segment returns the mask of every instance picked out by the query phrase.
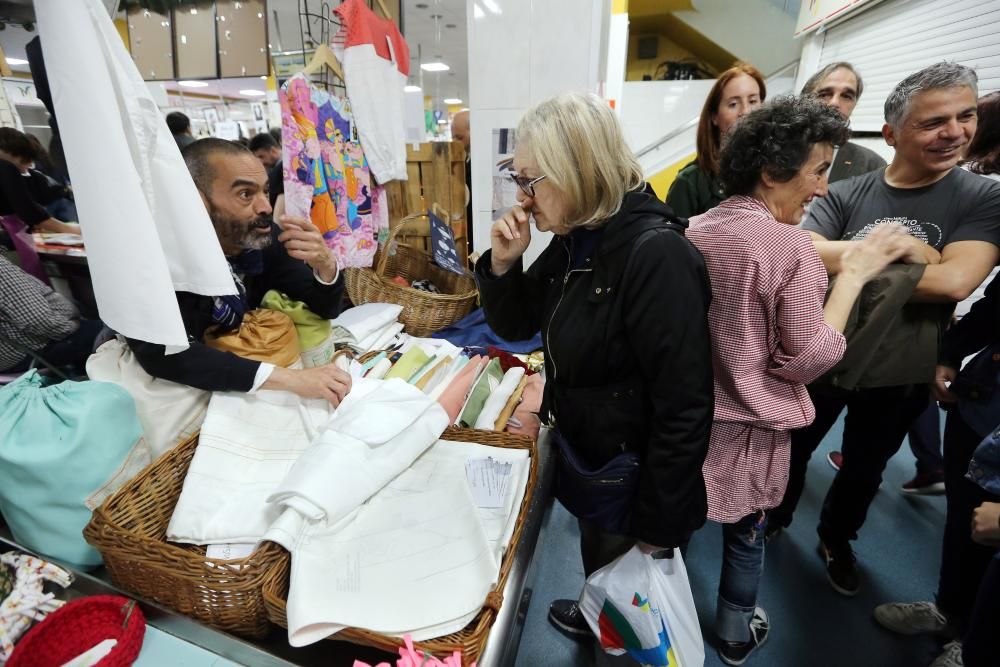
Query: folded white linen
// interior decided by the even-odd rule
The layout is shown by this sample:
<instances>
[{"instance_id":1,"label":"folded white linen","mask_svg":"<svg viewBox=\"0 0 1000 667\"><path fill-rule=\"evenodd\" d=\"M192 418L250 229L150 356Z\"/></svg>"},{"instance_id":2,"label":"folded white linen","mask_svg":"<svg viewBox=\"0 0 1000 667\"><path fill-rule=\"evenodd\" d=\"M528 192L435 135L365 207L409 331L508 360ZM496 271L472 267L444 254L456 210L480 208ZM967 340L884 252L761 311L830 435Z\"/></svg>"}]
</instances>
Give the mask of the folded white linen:
<instances>
[{"instance_id":1,"label":"folded white linen","mask_svg":"<svg viewBox=\"0 0 1000 667\"><path fill-rule=\"evenodd\" d=\"M365 339L375 332L381 330L390 324L395 323L402 310L402 306L396 304L378 303L367 303L345 310L335 319L330 322L333 327L339 327L345 330L353 337L355 342L359 342Z\"/></svg>"},{"instance_id":2,"label":"folded white linen","mask_svg":"<svg viewBox=\"0 0 1000 667\"><path fill-rule=\"evenodd\" d=\"M367 391L363 400L345 401L329 420L321 433L300 456L268 501L278 503L294 498L310 503L320 511L326 524L335 523L351 512L412 464L415 459L434 443L448 425L448 416L442 407L419 390L399 378L378 383L378 391ZM355 381L351 394L371 387L374 381L362 379Z\"/></svg>"},{"instance_id":3,"label":"folded white linen","mask_svg":"<svg viewBox=\"0 0 1000 667\"><path fill-rule=\"evenodd\" d=\"M525 373L524 367L511 367L504 375L500 384L490 395L476 420L474 428L484 430L494 430L495 422L517 388Z\"/></svg>"},{"instance_id":4,"label":"folded white linen","mask_svg":"<svg viewBox=\"0 0 1000 667\"><path fill-rule=\"evenodd\" d=\"M258 541L281 512L267 503L267 499L287 473L294 462L329 419L334 410L327 401L319 399L302 399L289 392L260 390L254 394L217 392L212 395L201 431L197 448L167 530L167 539L176 542L199 544L249 543Z\"/></svg>"},{"instance_id":5,"label":"folded white linen","mask_svg":"<svg viewBox=\"0 0 1000 667\"><path fill-rule=\"evenodd\" d=\"M509 543L525 493L529 464L529 451L439 440L409 467L355 511L333 526L289 508L266 535L292 552L291 585L287 605L290 643L295 646L313 643L349 626L422 640L446 635L463 628L478 614L489 591L495 587L503 555ZM466 462L487 457L511 464L511 478L502 508L476 508L466 477Z\"/></svg>"}]
</instances>

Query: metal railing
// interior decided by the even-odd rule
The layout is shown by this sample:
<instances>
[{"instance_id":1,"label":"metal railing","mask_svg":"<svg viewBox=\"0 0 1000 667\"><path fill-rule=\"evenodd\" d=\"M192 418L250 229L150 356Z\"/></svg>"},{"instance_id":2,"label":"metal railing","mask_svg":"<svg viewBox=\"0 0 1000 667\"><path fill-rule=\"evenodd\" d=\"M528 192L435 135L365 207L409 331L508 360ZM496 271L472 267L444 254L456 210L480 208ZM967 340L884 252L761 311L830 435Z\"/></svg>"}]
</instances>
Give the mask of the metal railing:
<instances>
[{"instance_id":1,"label":"metal railing","mask_svg":"<svg viewBox=\"0 0 1000 667\"><path fill-rule=\"evenodd\" d=\"M697 126L700 116L695 117L675 128L657 140L639 150L635 154L636 158L639 159L648 154L660 148L661 146L692 128ZM764 78L767 82L786 74L790 69L793 73L793 76L797 76L797 71L799 60L795 60L785 65Z\"/></svg>"}]
</instances>

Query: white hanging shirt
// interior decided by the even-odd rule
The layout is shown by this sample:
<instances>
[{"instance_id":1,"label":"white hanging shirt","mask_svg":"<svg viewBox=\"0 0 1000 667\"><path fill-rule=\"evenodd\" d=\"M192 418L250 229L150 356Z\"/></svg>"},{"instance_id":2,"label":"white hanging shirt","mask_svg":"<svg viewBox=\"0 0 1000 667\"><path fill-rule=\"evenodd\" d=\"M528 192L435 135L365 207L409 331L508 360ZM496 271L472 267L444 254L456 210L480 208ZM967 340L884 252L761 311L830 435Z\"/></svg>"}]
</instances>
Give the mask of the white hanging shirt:
<instances>
[{"instance_id":1,"label":"white hanging shirt","mask_svg":"<svg viewBox=\"0 0 1000 667\"><path fill-rule=\"evenodd\" d=\"M45 62L88 257L95 294L102 321L125 336L166 346L168 354L188 348L188 341L174 291L184 291L210 296L237 294L234 282L204 205L162 115L124 45L101 0L37 0L35 8Z\"/></svg>"}]
</instances>

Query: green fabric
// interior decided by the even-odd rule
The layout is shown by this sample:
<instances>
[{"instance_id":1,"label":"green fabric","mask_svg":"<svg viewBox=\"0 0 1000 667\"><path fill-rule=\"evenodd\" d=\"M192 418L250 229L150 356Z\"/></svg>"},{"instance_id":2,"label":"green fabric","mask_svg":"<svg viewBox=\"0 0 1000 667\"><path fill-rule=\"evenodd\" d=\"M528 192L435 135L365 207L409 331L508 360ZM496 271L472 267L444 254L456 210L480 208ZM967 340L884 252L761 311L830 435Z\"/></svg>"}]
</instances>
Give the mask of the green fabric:
<instances>
[{"instance_id":1,"label":"green fabric","mask_svg":"<svg viewBox=\"0 0 1000 667\"><path fill-rule=\"evenodd\" d=\"M409 379L429 362L431 358L420 348L415 346L401 356L399 360L395 363L390 371L386 374L384 379L400 378L405 381L409 381Z\"/></svg>"},{"instance_id":2,"label":"green fabric","mask_svg":"<svg viewBox=\"0 0 1000 667\"><path fill-rule=\"evenodd\" d=\"M473 428L490 395L499 385L504 375L499 358L494 358L488 364L474 385L466 405L461 414L459 420L460 425L467 428Z\"/></svg>"},{"instance_id":3,"label":"green fabric","mask_svg":"<svg viewBox=\"0 0 1000 667\"><path fill-rule=\"evenodd\" d=\"M292 320L295 325L298 337L300 350L310 350L324 343L330 335L331 331L330 321L322 318L308 309L305 303L293 300L289 297L275 290L270 290L264 296L261 303L262 307L284 313Z\"/></svg>"},{"instance_id":4,"label":"green fabric","mask_svg":"<svg viewBox=\"0 0 1000 667\"><path fill-rule=\"evenodd\" d=\"M132 396L118 384L90 381L78 382L68 381L49 386L44 378L34 369L0 390L0 493L0 508L16 542L27 548L77 567L87 568L101 564L100 554L85 542L82 532L92 516L84 502L112 479L143 434Z\"/></svg>"},{"instance_id":5,"label":"green fabric","mask_svg":"<svg viewBox=\"0 0 1000 667\"><path fill-rule=\"evenodd\" d=\"M665 201L679 217L689 218L703 213L721 203L726 197L723 187L717 176L704 171L698 166L697 161L693 161L680 170L669 190Z\"/></svg>"}]
</instances>

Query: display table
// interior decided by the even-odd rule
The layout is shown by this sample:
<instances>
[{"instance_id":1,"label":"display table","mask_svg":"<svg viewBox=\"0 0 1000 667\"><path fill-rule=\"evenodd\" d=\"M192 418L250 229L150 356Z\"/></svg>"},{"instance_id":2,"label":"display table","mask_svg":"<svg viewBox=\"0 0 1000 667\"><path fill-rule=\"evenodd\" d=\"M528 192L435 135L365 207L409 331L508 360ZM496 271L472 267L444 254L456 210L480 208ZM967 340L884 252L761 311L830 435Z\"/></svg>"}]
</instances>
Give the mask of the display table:
<instances>
[{"instance_id":1,"label":"display table","mask_svg":"<svg viewBox=\"0 0 1000 667\"><path fill-rule=\"evenodd\" d=\"M259 667L292 665L334 667L351 667L355 659L363 660L373 665L384 660L395 665L395 656L373 649L344 642L322 641L304 648L294 648L288 645L285 630L278 628L265 640L246 640L215 630L155 604L139 600L148 625L238 664ZM479 667L497 667L513 664L519 643L531 590L528 581L544 514L550 498L554 469L549 433L543 429L538 442L538 480L526 517L521 538L503 593L503 603L488 637L486 648L478 662ZM70 599L84 595L119 593L104 570L100 569L86 574L73 569L76 578L64 599ZM0 552L15 548L5 527L0 526Z\"/></svg>"}]
</instances>

